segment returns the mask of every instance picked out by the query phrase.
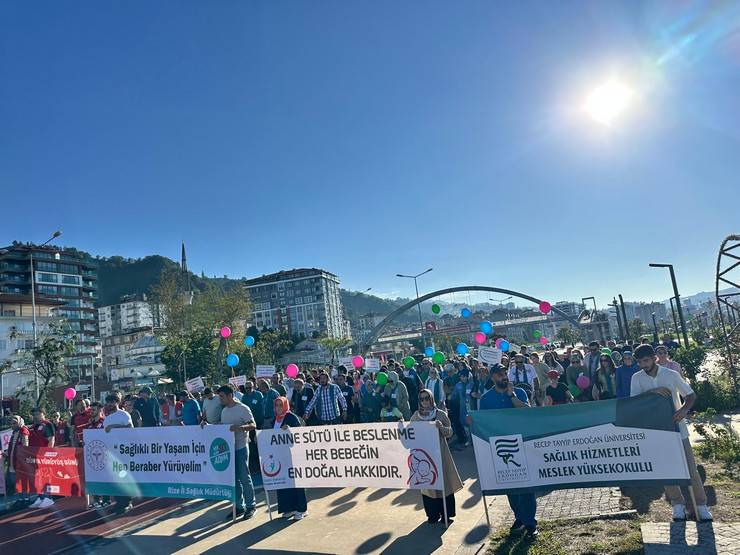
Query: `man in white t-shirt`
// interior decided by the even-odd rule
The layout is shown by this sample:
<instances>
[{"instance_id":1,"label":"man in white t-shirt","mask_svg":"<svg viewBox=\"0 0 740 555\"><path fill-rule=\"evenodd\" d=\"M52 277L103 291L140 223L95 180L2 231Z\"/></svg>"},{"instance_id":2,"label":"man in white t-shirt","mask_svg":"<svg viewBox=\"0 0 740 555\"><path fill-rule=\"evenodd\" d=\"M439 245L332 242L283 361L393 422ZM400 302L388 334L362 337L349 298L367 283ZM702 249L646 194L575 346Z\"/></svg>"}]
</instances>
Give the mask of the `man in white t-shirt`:
<instances>
[{"instance_id":1,"label":"man in white t-shirt","mask_svg":"<svg viewBox=\"0 0 740 555\"><path fill-rule=\"evenodd\" d=\"M105 412L108 415L104 418L103 425L103 430L107 433L116 428L133 428L133 424L131 415L118 407L121 400L118 394L109 394L105 400ZM114 499L116 503L115 508L115 512L120 515L132 510L131 497L123 496L116 496Z\"/></svg>"},{"instance_id":2,"label":"man in white t-shirt","mask_svg":"<svg viewBox=\"0 0 740 555\"><path fill-rule=\"evenodd\" d=\"M508 371L508 379L515 387L519 387L525 390L530 399L534 399L534 393L539 386L536 370L534 366L525 361L525 356L519 353L514 356L514 360Z\"/></svg>"},{"instance_id":3,"label":"man in white t-shirt","mask_svg":"<svg viewBox=\"0 0 740 555\"><path fill-rule=\"evenodd\" d=\"M221 414L221 424L230 425L230 431L234 432L235 442L235 448L236 500L235 500L237 516L243 515L243 520L248 520L254 515L256 507L254 488L248 468L249 453L247 439L248 432L257 429L251 409L234 398L234 389L229 385L223 385L217 391L223 408ZM227 520L231 520L232 516L228 514Z\"/></svg>"},{"instance_id":4,"label":"man in white t-shirt","mask_svg":"<svg viewBox=\"0 0 740 555\"><path fill-rule=\"evenodd\" d=\"M210 387L206 387L203 392L202 411L203 418L210 424L219 424L221 420L221 413L223 409L223 405L221 403L220 398L214 395L213 391Z\"/></svg>"},{"instance_id":5,"label":"man in white t-shirt","mask_svg":"<svg viewBox=\"0 0 740 555\"><path fill-rule=\"evenodd\" d=\"M631 382L630 395L635 396L648 391L652 391L673 399L675 410L674 419L678 424L681 435L691 480L691 485L697 507L697 520L712 520L712 515L707 506L707 499L701 479L698 473L689 438L687 425L684 420L696 399L696 394L676 371L657 365L655 351L651 345L642 344L633 352L641 370L632 375ZM685 501L679 486L666 486L665 491L673 507L673 519L678 520L686 520Z\"/></svg>"}]
</instances>

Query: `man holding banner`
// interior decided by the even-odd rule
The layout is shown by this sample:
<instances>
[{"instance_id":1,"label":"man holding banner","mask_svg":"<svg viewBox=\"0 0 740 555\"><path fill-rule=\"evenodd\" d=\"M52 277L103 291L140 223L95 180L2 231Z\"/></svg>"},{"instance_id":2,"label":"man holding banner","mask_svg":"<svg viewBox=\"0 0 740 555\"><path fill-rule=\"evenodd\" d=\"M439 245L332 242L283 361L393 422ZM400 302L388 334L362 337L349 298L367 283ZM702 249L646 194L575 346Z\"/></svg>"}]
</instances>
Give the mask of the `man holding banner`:
<instances>
[{"instance_id":1,"label":"man holding banner","mask_svg":"<svg viewBox=\"0 0 740 555\"><path fill-rule=\"evenodd\" d=\"M681 436L687 464L691 479L691 487L697 513L696 520L713 520L712 515L707 506L707 499L701 478L698 473L689 438L687 425L684 420L696 399L696 395L690 386L686 383L678 372L657 364L655 351L651 345L643 344L636 348L634 354L641 370L633 375L631 379L631 396L635 396L648 391L653 391L673 400L675 412L673 418L678 424ZM679 486L671 485L665 487L666 494L673 507L673 519L678 520L686 520L685 502Z\"/></svg>"},{"instance_id":2,"label":"man holding banner","mask_svg":"<svg viewBox=\"0 0 740 555\"><path fill-rule=\"evenodd\" d=\"M106 403L105 408L108 415L104 418L103 426L106 433L110 433L111 429L122 428L133 428L133 422L130 414L123 410L119 410L120 398L115 394L109 394L105 400ZM133 507L131 503L131 497L121 496L115 496L115 512L120 515L130 511Z\"/></svg>"},{"instance_id":3,"label":"man holding banner","mask_svg":"<svg viewBox=\"0 0 740 555\"><path fill-rule=\"evenodd\" d=\"M493 367L491 376L495 386L481 398L480 409L493 408L499 409L516 408L531 408L525 392L519 388L515 388L509 380L506 369L502 366ZM536 495L532 492L512 492L507 495L508 500L515 517L515 521L511 527L511 531L519 531L525 527L528 537L533 538L538 535L536 516ZM509 449L505 443L497 447L499 452Z\"/></svg>"}]
</instances>

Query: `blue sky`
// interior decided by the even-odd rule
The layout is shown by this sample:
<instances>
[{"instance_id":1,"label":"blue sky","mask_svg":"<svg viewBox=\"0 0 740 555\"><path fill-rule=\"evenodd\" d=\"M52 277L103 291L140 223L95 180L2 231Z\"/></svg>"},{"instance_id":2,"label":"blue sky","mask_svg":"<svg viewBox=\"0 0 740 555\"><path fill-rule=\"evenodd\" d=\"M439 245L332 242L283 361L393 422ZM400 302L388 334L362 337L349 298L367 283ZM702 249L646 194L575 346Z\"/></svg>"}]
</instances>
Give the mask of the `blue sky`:
<instances>
[{"instance_id":1,"label":"blue sky","mask_svg":"<svg viewBox=\"0 0 740 555\"><path fill-rule=\"evenodd\" d=\"M0 9L0 198L3 205L0 244L16 239L42 241L57 227L65 232L61 242L101 255L143 256L156 253L178 258L181 239L186 241L192 270L210 275L252 276L298 266L321 266L340 275L344 287L394 296L411 294L411 284L393 276L435 268L420 284L423 291L464 284L484 284L521 290L553 301L595 295L601 305L620 292L628 299L663 299L670 296L668 273L647 268L648 261L674 262L683 294L712 289L715 254L724 235L738 231L740 143L740 12L731 4L710 10L703 2L424 2L293 1L3 3ZM618 122L606 128L589 119L581 108L589 91L614 75L631 87L635 98Z\"/></svg>"}]
</instances>

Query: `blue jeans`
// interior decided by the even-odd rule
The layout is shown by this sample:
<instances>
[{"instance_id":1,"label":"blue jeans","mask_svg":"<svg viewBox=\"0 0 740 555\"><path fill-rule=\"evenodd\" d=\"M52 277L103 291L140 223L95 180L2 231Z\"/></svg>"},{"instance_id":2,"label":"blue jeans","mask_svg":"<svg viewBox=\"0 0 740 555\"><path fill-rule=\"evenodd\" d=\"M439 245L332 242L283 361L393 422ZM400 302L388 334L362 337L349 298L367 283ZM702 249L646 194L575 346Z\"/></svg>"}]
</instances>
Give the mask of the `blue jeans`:
<instances>
[{"instance_id":1,"label":"blue jeans","mask_svg":"<svg viewBox=\"0 0 740 555\"><path fill-rule=\"evenodd\" d=\"M235 471L236 477L235 486L236 500L235 502L237 510L251 509L255 508L256 504L254 489L250 474L248 468L248 458L249 454L248 447L235 450Z\"/></svg>"},{"instance_id":2,"label":"blue jeans","mask_svg":"<svg viewBox=\"0 0 740 555\"><path fill-rule=\"evenodd\" d=\"M521 494L511 494L507 495L508 500L511 508L514 513L516 519L523 523L525 526L532 527L536 526L537 522L535 517L536 511L536 498L534 493L523 493Z\"/></svg>"}]
</instances>

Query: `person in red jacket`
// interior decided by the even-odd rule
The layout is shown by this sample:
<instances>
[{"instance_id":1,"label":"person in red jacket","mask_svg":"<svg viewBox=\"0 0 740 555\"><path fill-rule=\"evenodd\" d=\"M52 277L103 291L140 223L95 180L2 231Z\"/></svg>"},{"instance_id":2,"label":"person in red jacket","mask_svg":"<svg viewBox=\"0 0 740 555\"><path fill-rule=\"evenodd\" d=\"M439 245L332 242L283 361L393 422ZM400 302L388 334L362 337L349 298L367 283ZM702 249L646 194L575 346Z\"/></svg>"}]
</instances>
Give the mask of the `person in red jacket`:
<instances>
[{"instance_id":1,"label":"person in red jacket","mask_svg":"<svg viewBox=\"0 0 740 555\"><path fill-rule=\"evenodd\" d=\"M57 447L66 446L68 443L68 431L65 422L61 418L60 412L56 411L52 416L51 421L55 428L55 440L54 445Z\"/></svg>"},{"instance_id":2,"label":"person in red jacket","mask_svg":"<svg viewBox=\"0 0 740 555\"><path fill-rule=\"evenodd\" d=\"M41 448L46 447L54 447L55 443L55 431L54 426L45 416L44 411L41 407L37 407L32 410L33 425L30 428L29 443L29 447ZM54 500L50 497L41 493L37 498L30 506L30 508L46 508L50 507L54 504Z\"/></svg>"},{"instance_id":3,"label":"person in red jacket","mask_svg":"<svg viewBox=\"0 0 740 555\"><path fill-rule=\"evenodd\" d=\"M84 430L88 425L91 418L91 411L84 399L78 399L75 404L76 411L70 419L70 438L73 446L78 447L83 446L83 434Z\"/></svg>"},{"instance_id":4,"label":"person in red jacket","mask_svg":"<svg viewBox=\"0 0 740 555\"><path fill-rule=\"evenodd\" d=\"M8 471L7 484L16 492L16 473L15 468L18 455L18 447L27 447L29 443L29 432L22 417L15 415L10 418L12 432L8 447L8 460L9 464ZM19 496L14 505L23 505L28 503L29 495L20 491Z\"/></svg>"}]
</instances>

